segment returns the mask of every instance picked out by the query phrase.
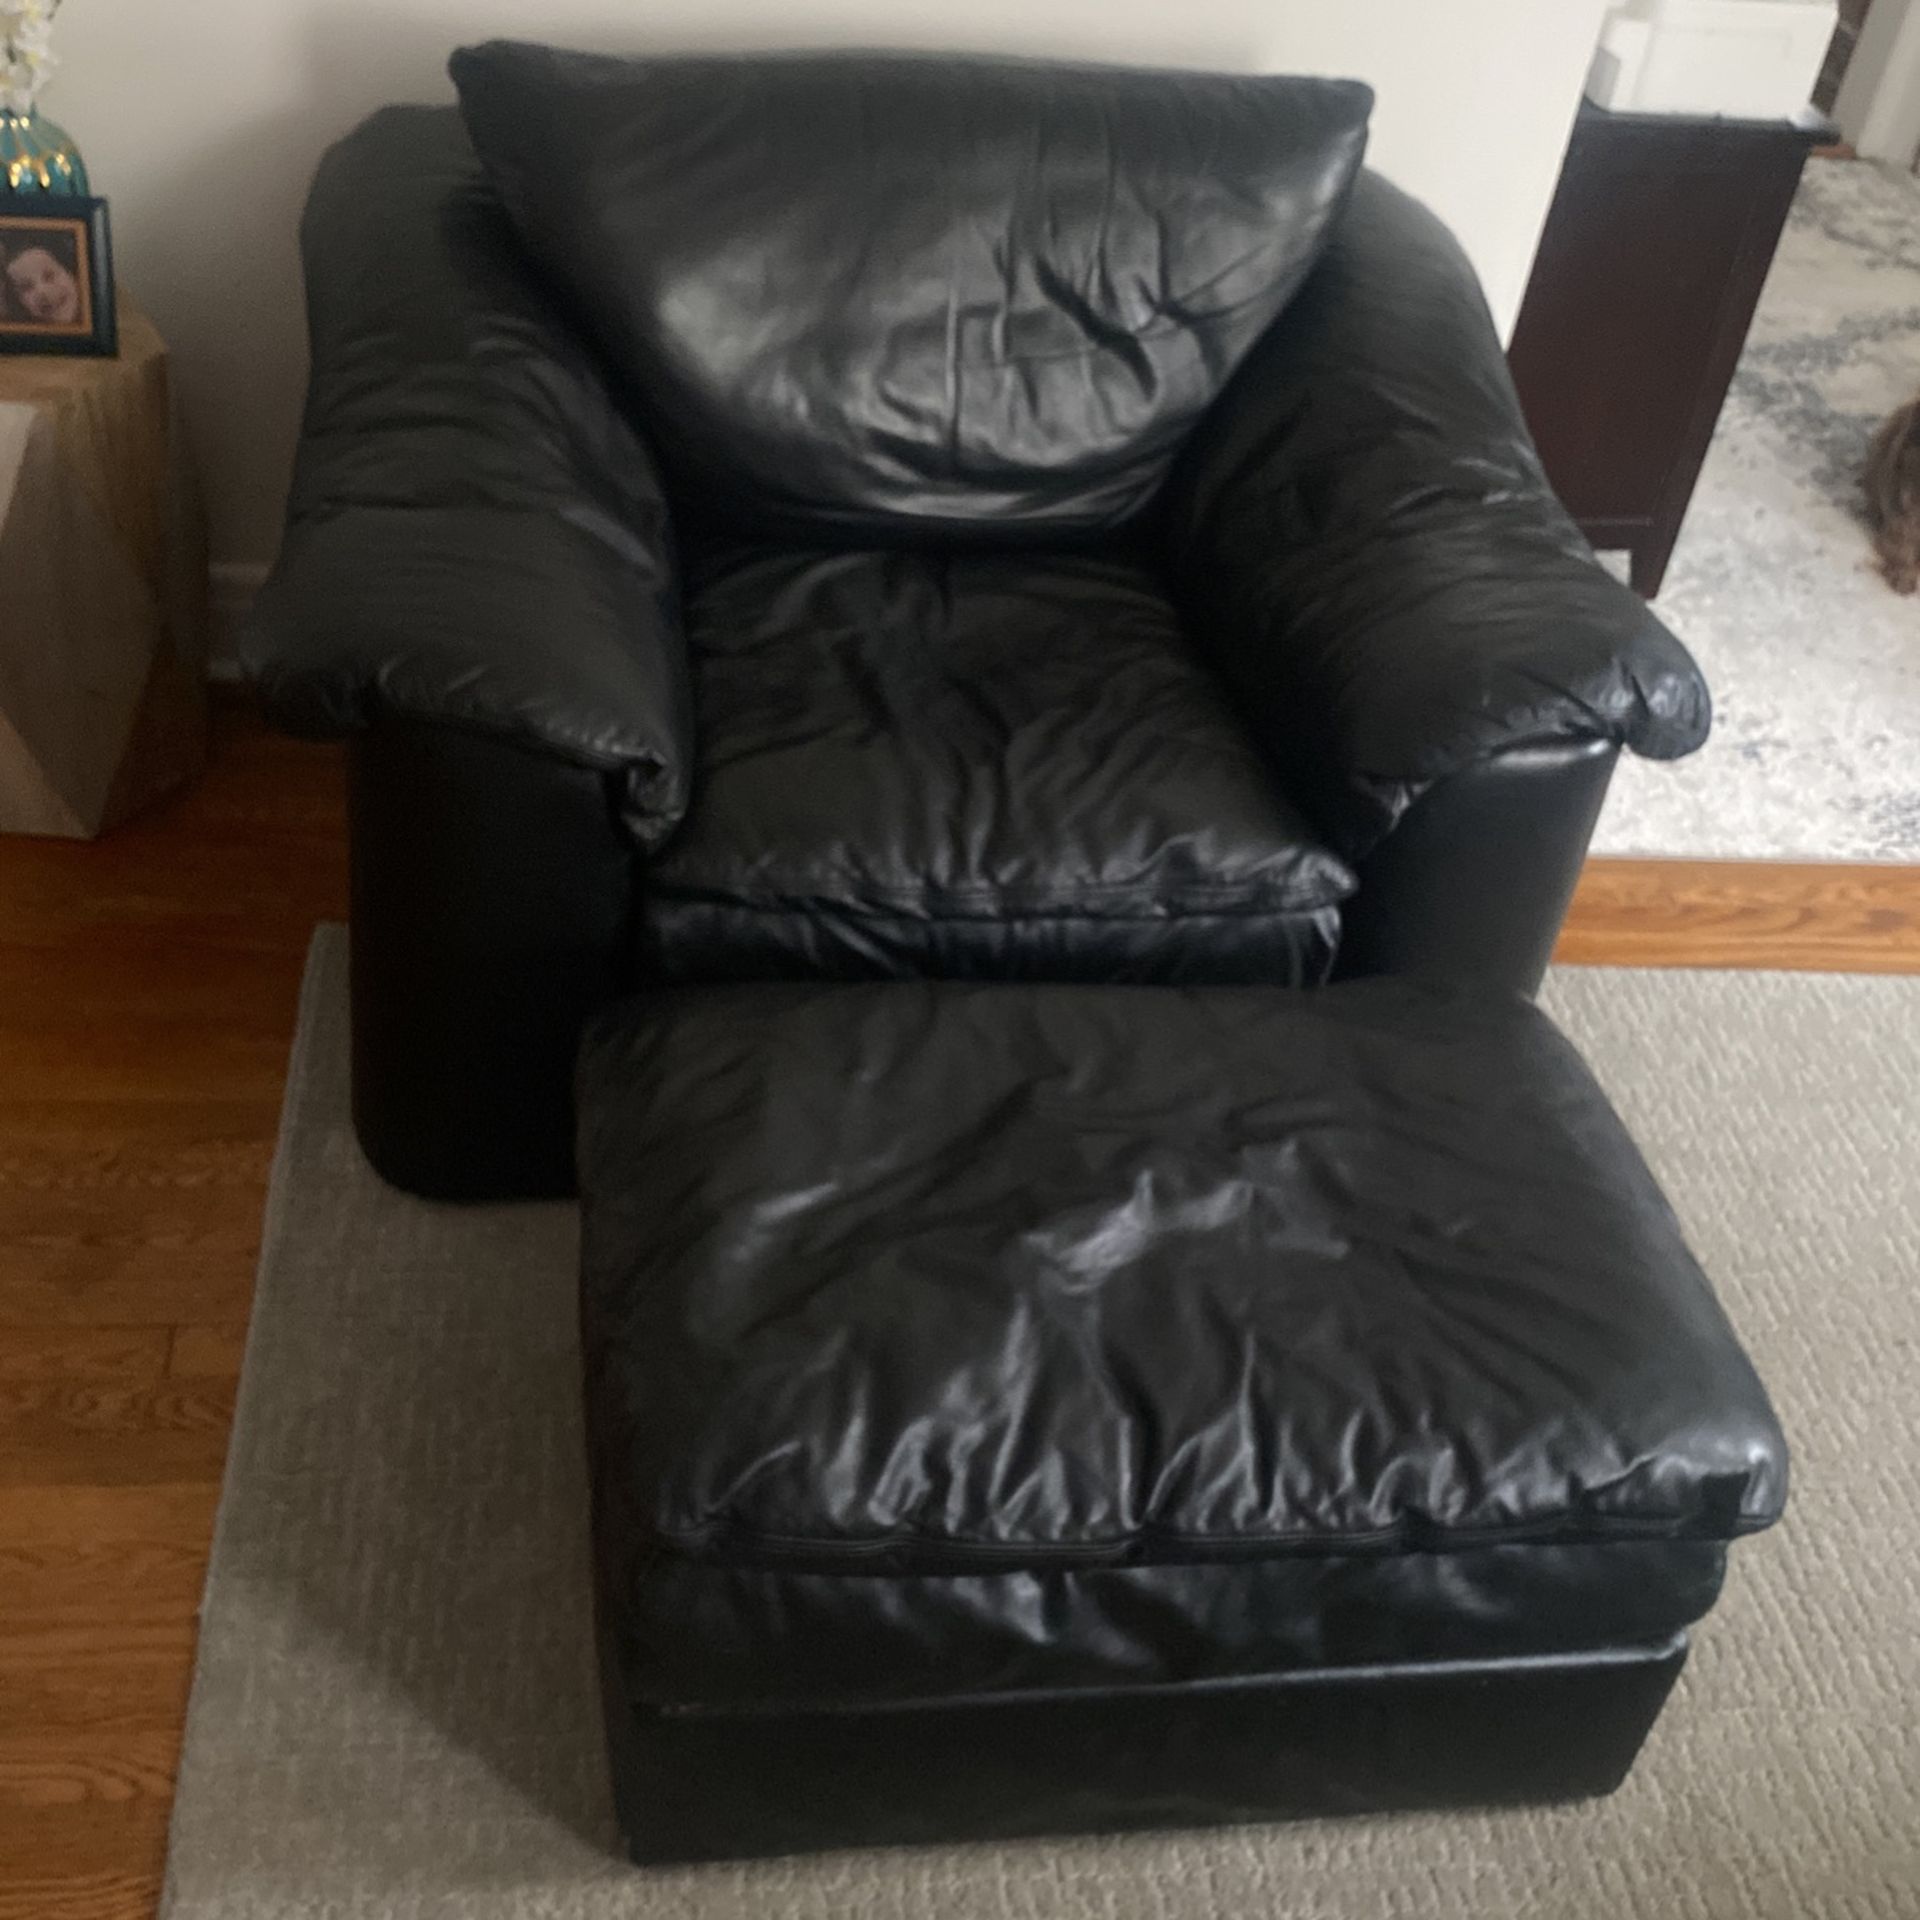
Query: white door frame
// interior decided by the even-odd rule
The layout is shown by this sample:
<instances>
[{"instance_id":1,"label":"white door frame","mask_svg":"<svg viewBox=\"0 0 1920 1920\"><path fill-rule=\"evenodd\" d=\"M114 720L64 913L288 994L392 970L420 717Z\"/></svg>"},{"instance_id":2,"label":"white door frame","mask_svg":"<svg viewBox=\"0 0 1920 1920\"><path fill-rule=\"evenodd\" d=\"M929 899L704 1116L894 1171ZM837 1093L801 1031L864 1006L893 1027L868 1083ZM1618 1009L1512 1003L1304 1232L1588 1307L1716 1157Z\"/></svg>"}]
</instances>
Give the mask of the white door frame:
<instances>
[{"instance_id":1,"label":"white door frame","mask_svg":"<svg viewBox=\"0 0 1920 1920\"><path fill-rule=\"evenodd\" d=\"M1850 63L1834 110L1844 135L1862 156L1911 167L1920 151L1920 0L1874 0Z\"/></svg>"}]
</instances>

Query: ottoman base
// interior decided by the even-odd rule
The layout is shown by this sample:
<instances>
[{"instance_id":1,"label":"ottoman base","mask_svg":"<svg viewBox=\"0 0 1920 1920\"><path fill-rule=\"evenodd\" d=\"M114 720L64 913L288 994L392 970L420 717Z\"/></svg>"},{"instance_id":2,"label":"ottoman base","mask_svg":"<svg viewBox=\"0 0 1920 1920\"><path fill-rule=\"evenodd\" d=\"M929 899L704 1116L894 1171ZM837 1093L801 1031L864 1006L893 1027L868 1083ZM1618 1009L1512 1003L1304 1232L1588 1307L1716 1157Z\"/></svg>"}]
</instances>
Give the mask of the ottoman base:
<instances>
[{"instance_id":1,"label":"ottoman base","mask_svg":"<svg viewBox=\"0 0 1920 1920\"><path fill-rule=\"evenodd\" d=\"M1623 1780L1687 1657L1685 1635L1666 1644L1545 1659L1344 1669L1249 1681L1021 1695L834 1710L634 1713L602 1647L615 1804L634 1861L658 1865L842 1849L1263 1822L1302 1817L1561 1801L1607 1794Z\"/></svg>"}]
</instances>

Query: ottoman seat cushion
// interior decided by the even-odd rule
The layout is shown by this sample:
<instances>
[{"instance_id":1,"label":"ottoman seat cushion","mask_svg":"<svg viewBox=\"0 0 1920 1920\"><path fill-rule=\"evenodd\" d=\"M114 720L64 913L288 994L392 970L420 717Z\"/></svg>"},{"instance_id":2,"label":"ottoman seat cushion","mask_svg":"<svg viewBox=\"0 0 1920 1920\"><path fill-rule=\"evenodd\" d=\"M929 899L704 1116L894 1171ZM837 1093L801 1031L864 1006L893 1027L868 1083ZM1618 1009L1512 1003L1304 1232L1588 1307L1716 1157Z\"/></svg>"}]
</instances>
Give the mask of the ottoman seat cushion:
<instances>
[{"instance_id":1,"label":"ottoman seat cushion","mask_svg":"<svg viewBox=\"0 0 1920 1920\"><path fill-rule=\"evenodd\" d=\"M587 1396L603 1601L631 1699L658 1708L796 1701L823 1704L1137 1684L1653 1644L1701 1616L1717 1595L1727 1540L1770 1523L1785 1498L1785 1448L1767 1400L1642 1159L1573 1049L1530 1004L1381 981L1307 995L1257 989L895 984L672 989L610 1011L588 1037L580 1074Z\"/></svg>"}]
</instances>

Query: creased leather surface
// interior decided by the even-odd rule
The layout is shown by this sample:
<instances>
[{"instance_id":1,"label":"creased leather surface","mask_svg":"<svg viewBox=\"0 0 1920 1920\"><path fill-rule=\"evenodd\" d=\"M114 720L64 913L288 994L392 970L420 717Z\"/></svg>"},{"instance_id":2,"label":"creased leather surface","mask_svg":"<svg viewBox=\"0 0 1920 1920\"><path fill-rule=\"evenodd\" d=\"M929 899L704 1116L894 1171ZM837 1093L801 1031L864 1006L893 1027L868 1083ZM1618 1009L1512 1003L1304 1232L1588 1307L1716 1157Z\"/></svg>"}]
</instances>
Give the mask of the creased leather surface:
<instances>
[{"instance_id":1,"label":"creased leather surface","mask_svg":"<svg viewBox=\"0 0 1920 1920\"><path fill-rule=\"evenodd\" d=\"M1288 804L1149 571L1122 558L1011 553L802 552L719 546L690 564L687 616L700 739L695 805L682 830L651 863L642 908L644 962L655 975L684 978L961 976L1311 982L1325 977L1350 876Z\"/></svg>"},{"instance_id":2,"label":"creased leather surface","mask_svg":"<svg viewBox=\"0 0 1920 1920\"><path fill-rule=\"evenodd\" d=\"M627 253L595 253L606 299L651 327L617 407L601 364L518 245L451 109L389 108L323 162L304 225L315 368L286 545L242 643L276 720L300 733L338 733L394 715L481 731L616 774L619 810L641 847L658 845L685 812L694 746L667 499L634 419L675 446L675 512L849 538L1072 542L1117 525L1162 537L1184 620L1326 843L1359 859L1427 786L1511 746L1600 737L1656 756L1688 752L1706 733L1708 698L1693 664L1653 615L1595 565L1539 475L1471 269L1433 217L1372 176L1346 191L1364 133L1365 90L1303 82L866 56L602 64L495 46L460 63L469 108L502 168L577 167L544 186L543 261L582 223L637 221ZM522 153L504 106L528 87L564 118L546 158ZM955 386L963 336L1004 384ZM644 128L620 116L640 97L659 107Z\"/></svg>"},{"instance_id":3,"label":"creased leather surface","mask_svg":"<svg viewBox=\"0 0 1920 1920\"><path fill-rule=\"evenodd\" d=\"M631 385L683 493L736 528L758 534L985 528L988 537L1112 528L1147 502L1186 432L1310 268L1361 160L1371 93L1359 83L873 53L733 56L626 61L499 41L456 53L451 67L474 140L527 246Z\"/></svg>"},{"instance_id":4,"label":"creased leather surface","mask_svg":"<svg viewBox=\"0 0 1920 1920\"><path fill-rule=\"evenodd\" d=\"M1076 1675L1190 1671L1215 1636L1227 1671L1365 1648L1416 1656L1540 1632L1561 1646L1617 1643L1694 1617L1714 1595L1720 1542L1770 1523L1785 1500L1786 1451L1768 1401L1644 1164L1571 1047L1529 1004L1378 980L1306 995L1235 989L888 985L667 990L601 1016L582 1054L581 1147L589 1419L603 1556L617 1566L628 1631L687 1658L706 1687L779 1642L828 1689L858 1683L860 1645L879 1691L905 1686L934 1656L987 1685L1049 1645ZM1404 1612L1407 1641L1372 1611Z\"/></svg>"},{"instance_id":5,"label":"creased leather surface","mask_svg":"<svg viewBox=\"0 0 1920 1920\"><path fill-rule=\"evenodd\" d=\"M1349 858L1366 852L1425 786L1508 746L1601 737L1655 758L1680 757L1705 741L1711 715L1707 689L1691 658L1655 615L1600 566L1548 487L1530 443L1480 287L1457 243L1431 212L1371 174L1360 181L1311 280L1261 343L1188 445L1165 501L1167 538L1194 624L1299 788L1294 793Z\"/></svg>"},{"instance_id":6,"label":"creased leather surface","mask_svg":"<svg viewBox=\"0 0 1920 1920\"><path fill-rule=\"evenodd\" d=\"M388 108L331 151L318 172L303 228L314 367L283 556L250 615L241 650L276 722L303 735L341 734L391 715L473 729L616 774L621 813L642 846L657 840L685 810L691 754L689 693L678 621L669 513L645 446L612 403L591 351L556 315L524 264L451 109Z\"/></svg>"}]
</instances>

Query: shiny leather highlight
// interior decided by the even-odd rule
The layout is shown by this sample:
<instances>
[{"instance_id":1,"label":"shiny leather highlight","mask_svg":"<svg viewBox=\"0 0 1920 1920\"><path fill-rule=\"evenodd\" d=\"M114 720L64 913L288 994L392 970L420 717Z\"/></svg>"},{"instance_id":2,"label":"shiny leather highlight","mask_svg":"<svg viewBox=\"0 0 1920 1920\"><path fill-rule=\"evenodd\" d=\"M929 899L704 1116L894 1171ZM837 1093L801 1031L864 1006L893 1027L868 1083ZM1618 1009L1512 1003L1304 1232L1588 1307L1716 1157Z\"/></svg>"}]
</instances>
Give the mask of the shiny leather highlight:
<instances>
[{"instance_id":1,"label":"shiny leather highlight","mask_svg":"<svg viewBox=\"0 0 1920 1920\"><path fill-rule=\"evenodd\" d=\"M865 52L622 60L497 41L455 53L451 68L474 143L527 249L640 399L681 490L733 527L762 537L986 532L1081 533L1117 527L1148 502L1185 435L1311 268L1361 161L1372 94L1360 83Z\"/></svg>"}]
</instances>

